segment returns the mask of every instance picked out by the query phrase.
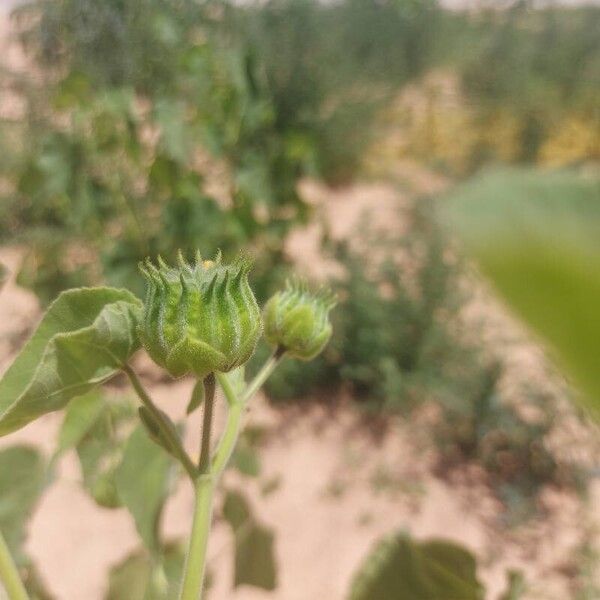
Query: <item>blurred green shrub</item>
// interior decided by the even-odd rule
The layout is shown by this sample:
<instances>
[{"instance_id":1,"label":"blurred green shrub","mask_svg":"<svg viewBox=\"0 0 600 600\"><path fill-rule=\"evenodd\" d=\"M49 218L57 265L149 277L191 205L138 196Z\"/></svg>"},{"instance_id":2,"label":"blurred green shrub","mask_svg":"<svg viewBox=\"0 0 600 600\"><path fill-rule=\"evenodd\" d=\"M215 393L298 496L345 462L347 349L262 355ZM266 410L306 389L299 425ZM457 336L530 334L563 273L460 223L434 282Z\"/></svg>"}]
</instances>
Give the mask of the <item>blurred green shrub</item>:
<instances>
[{"instance_id":1,"label":"blurred green shrub","mask_svg":"<svg viewBox=\"0 0 600 600\"><path fill-rule=\"evenodd\" d=\"M509 517L517 519L531 512L532 504L541 486L550 483L575 485L580 483L579 472L564 468L545 446L546 438L553 428L552 398L532 387L520 389L518 402L534 408L539 418L527 421L502 390L503 365L496 353L479 339L477 328L470 324L468 332L461 315L470 300L469 291L473 286L455 248L439 223L435 203L423 198L414 201L403 216L410 225L402 236L371 232L360 241L360 249L337 243L333 249L346 274L334 282L341 302L332 313L334 336L324 354L301 372L293 361L285 362L268 383L267 389L274 402L304 396L313 393L320 397L346 386L357 401L368 410L407 413L427 402L438 406L439 412L430 432L440 451L439 473L446 474L466 460L475 461L487 471L490 481L511 510Z\"/></svg>"},{"instance_id":2,"label":"blurred green shrub","mask_svg":"<svg viewBox=\"0 0 600 600\"><path fill-rule=\"evenodd\" d=\"M459 278L461 271L457 259L450 253L446 239L432 215L432 203L424 199L416 200L404 216L410 225L402 236L372 231L354 236L369 252L358 250L345 242L333 244L331 251L342 266L345 274L333 283L341 302L333 312L334 337L322 358L314 361L311 369L302 369L303 377L295 377L296 365L284 363L266 386L276 398L303 394L308 386L318 381L327 385L349 384L358 399L368 402L373 408L408 409L413 405L415 392L424 384L443 376L442 369L448 358L462 347L454 330L457 314L465 300ZM295 382L301 387L293 389Z\"/></svg>"},{"instance_id":3,"label":"blurred green shrub","mask_svg":"<svg viewBox=\"0 0 600 600\"><path fill-rule=\"evenodd\" d=\"M140 287L131 267L146 255L199 248L206 253L220 246L225 254L244 245L257 255L256 282L259 296L266 296L287 266L281 245L290 228L309 217L309 208L296 189L300 177L313 174L336 182L353 176L374 127L376 113L398 87L419 71L429 29L427 20L435 14L435 2L357 2L353 0L327 5L311 0L286 0L241 5L224 1L201 4L189 1L155 0L98 3L87 0L34 1L16 11L24 46L43 75L18 84L27 102L20 138L9 161L0 161L0 172L8 181L1 236L27 241L31 252L21 281L30 284L43 300L72 283L106 278L111 284ZM53 239L52 251L46 252L47 239Z\"/></svg>"},{"instance_id":4,"label":"blurred green shrub","mask_svg":"<svg viewBox=\"0 0 600 600\"><path fill-rule=\"evenodd\" d=\"M600 131L600 114L597 97L600 80L600 9L596 6L569 7L553 6L532 10L530 2L516 2L507 10L480 14L468 25L477 31L476 52L465 52L462 57L462 80L469 98L484 119L501 110L507 110L518 118L520 133L520 155L515 157L517 161L534 161L545 156L544 146L553 136L567 115L581 117L590 131ZM600 146L596 143L591 156L581 158L600 158Z\"/></svg>"}]
</instances>

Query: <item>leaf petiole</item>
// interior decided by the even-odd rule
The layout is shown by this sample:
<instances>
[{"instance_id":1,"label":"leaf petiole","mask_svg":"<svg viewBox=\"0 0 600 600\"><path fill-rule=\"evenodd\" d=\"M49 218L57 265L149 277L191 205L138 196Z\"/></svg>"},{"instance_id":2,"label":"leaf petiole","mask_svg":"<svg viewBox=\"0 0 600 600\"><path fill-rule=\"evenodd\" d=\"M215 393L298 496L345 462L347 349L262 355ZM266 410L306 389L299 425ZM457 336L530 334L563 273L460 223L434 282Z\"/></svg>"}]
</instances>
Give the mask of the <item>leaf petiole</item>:
<instances>
[{"instance_id":1,"label":"leaf petiole","mask_svg":"<svg viewBox=\"0 0 600 600\"><path fill-rule=\"evenodd\" d=\"M198 470L183 447L180 439L171 423L167 422L164 414L156 406L145 390L136 374L127 363L122 369L128 377L135 391L145 407L147 408L160 432L173 451L174 456L178 459L194 483L198 476Z\"/></svg>"}]
</instances>

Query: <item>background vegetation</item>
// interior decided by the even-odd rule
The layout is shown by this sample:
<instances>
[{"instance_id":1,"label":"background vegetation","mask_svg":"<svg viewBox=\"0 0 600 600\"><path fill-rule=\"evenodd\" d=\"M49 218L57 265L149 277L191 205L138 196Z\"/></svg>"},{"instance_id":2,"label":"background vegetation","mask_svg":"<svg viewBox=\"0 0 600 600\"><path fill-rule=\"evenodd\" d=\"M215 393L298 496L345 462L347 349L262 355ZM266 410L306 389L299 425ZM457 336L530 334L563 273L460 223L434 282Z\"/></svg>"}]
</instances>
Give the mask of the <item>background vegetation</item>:
<instances>
[{"instance_id":1,"label":"background vegetation","mask_svg":"<svg viewBox=\"0 0 600 600\"><path fill-rule=\"evenodd\" d=\"M527 419L505 391L505 355L490 343L482 327L464 319L480 284L446 232L438 211L451 202L541 199L544 203L567 203L580 214L600 201L600 103L600 7L532 7L531 2L516 2L504 10L446 11L433 0L342 1L290 0L247 2L45 0L27 3L14 12L13 24L28 61L26 69L4 64L0 84L18 99L18 115L0 119L0 241L26 249L18 281L35 292L43 306L65 288L104 282L142 294L137 261L159 253L171 259L180 247L188 256L198 247L207 256L220 247L227 256L244 247L256 258L254 284L262 301L283 281L292 263L285 243L296 229L319 222L320 213L301 190L307 178L338 188L377 174L400 185L393 166L407 159L444 176L448 193L435 196L415 188L398 219L409 224L407 232L385 234L365 226L343 242L325 234L319 252L342 267L330 283L339 293L333 340L323 356L310 365L286 364L267 387L272 403L304 401L308 396L337 398L343 390L368 414L411 418L425 407L435 405L438 416L430 426L444 475L468 461L479 464L515 522L534 514L536 496L547 485L585 488L586 470L565 462L545 443L556 427L556 400L534 386L520 389L518 403L538 408L536 420ZM135 417L127 401L109 403L94 395L69 409L56 453L76 448L85 486L101 506L127 505L135 516L139 504L127 488L128 463L139 452L126 424ZM231 492L223 511L236 536L242 513L270 565L271 535L250 512L244 497ZM147 581L153 566L144 553L132 555L111 577L112 598L123 598L131 577ZM181 550L158 539L150 524L136 520L143 543L168 555L169 579L177 579ZM276 583L272 571L243 569L248 538L237 537L241 568L237 581L271 589ZM163 507L169 474L165 463L155 487L154 524ZM249 476L257 469L251 439L238 455L236 465ZM1 461L30 461L43 474L38 458L22 447L5 451ZM403 557L412 542L402 537L390 543L391 553ZM22 523L33 505L18 500L18 523ZM8 543L20 549L22 529L16 528ZM37 484L23 496L32 499L44 486ZM469 579L469 594L480 594L478 584ZM31 588L38 584L31 566Z\"/></svg>"}]
</instances>

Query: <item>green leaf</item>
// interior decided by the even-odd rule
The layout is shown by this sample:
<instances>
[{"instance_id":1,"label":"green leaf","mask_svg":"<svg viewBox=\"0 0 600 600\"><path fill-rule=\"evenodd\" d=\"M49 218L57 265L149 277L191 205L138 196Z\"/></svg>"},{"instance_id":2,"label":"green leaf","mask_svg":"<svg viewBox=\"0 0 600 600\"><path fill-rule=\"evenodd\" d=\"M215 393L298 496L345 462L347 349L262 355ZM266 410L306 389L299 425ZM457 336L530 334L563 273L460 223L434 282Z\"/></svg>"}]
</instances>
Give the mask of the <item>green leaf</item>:
<instances>
[{"instance_id":1,"label":"green leaf","mask_svg":"<svg viewBox=\"0 0 600 600\"><path fill-rule=\"evenodd\" d=\"M22 545L24 540L26 522L42 492L46 481L46 471L44 462L38 451L28 446L12 446L0 451L0 529L13 555L18 562L23 562Z\"/></svg>"},{"instance_id":2,"label":"green leaf","mask_svg":"<svg viewBox=\"0 0 600 600\"><path fill-rule=\"evenodd\" d=\"M0 264L0 291L8 279L8 270L1 262Z\"/></svg>"},{"instance_id":3,"label":"green leaf","mask_svg":"<svg viewBox=\"0 0 600 600\"><path fill-rule=\"evenodd\" d=\"M74 399L69 404L61 428L59 435L58 446L56 453L59 454L79 445L94 425L98 420L105 407L103 396L96 391L93 391Z\"/></svg>"},{"instance_id":4,"label":"green leaf","mask_svg":"<svg viewBox=\"0 0 600 600\"><path fill-rule=\"evenodd\" d=\"M249 477L257 477L260 475L261 465L257 451L241 440L235 450L231 461L233 466L241 473Z\"/></svg>"},{"instance_id":5,"label":"green leaf","mask_svg":"<svg viewBox=\"0 0 600 600\"><path fill-rule=\"evenodd\" d=\"M140 316L141 302L127 291L108 288L82 288L63 292L49 308L33 336L23 348L0 382L0 435L4 435L22 427L43 414L63 408L71 398L81 395L113 376L139 347L136 331L136 324Z\"/></svg>"},{"instance_id":6,"label":"green leaf","mask_svg":"<svg viewBox=\"0 0 600 600\"><path fill-rule=\"evenodd\" d=\"M143 549L136 550L117 565L112 568L109 574L109 588L104 600L171 600L177 596L183 572L185 557L184 548L178 544L170 544L163 549L159 566L153 563L147 552Z\"/></svg>"},{"instance_id":7,"label":"green leaf","mask_svg":"<svg viewBox=\"0 0 600 600\"><path fill-rule=\"evenodd\" d=\"M194 387L191 398L186 410L186 414L189 415L195 411L202 403L204 400L205 395L204 384L204 380L200 379L202 380L198 380Z\"/></svg>"},{"instance_id":8,"label":"green leaf","mask_svg":"<svg viewBox=\"0 0 600 600\"><path fill-rule=\"evenodd\" d=\"M527 171L502 171L481 176L477 181L458 190L446 202L446 214L470 251L504 298L535 332L548 342L558 361L584 393L587 407L600 419L600 320L598 314L600 297L600 180L584 178L574 173L539 173Z\"/></svg>"},{"instance_id":9,"label":"green leaf","mask_svg":"<svg viewBox=\"0 0 600 600\"><path fill-rule=\"evenodd\" d=\"M354 600L432 600L482 600L483 590L476 577L476 565L474 557L465 549L450 542L434 540L423 543L415 543L405 534L399 533L380 541L366 559L354 577L348 599Z\"/></svg>"},{"instance_id":10,"label":"green leaf","mask_svg":"<svg viewBox=\"0 0 600 600\"><path fill-rule=\"evenodd\" d=\"M244 496L239 492L228 490L225 496L223 506L223 516L235 532L249 520L252 518L250 506Z\"/></svg>"},{"instance_id":11,"label":"green leaf","mask_svg":"<svg viewBox=\"0 0 600 600\"><path fill-rule=\"evenodd\" d=\"M126 397L122 398L106 397L100 390L95 390L71 401L66 410L54 459L72 447L76 450L81 466L84 487L98 505L107 508L115 508L122 505L114 480L116 470L121 461L125 442L124 433L131 431L131 423L135 417L135 405Z\"/></svg>"},{"instance_id":12,"label":"green leaf","mask_svg":"<svg viewBox=\"0 0 600 600\"><path fill-rule=\"evenodd\" d=\"M225 497L223 509L224 518L228 521L234 531L235 539L235 556L234 587L241 585L249 585L271 591L277 586L277 569L273 550L274 536L273 531L257 523L252 514L249 504L243 495L235 491L228 491Z\"/></svg>"},{"instance_id":13,"label":"green leaf","mask_svg":"<svg viewBox=\"0 0 600 600\"><path fill-rule=\"evenodd\" d=\"M119 497L133 516L138 532L147 548L152 552L156 553L160 546L158 535L159 520L169 489L171 461L169 457L165 452L149 439L143 427L139 426L134 430L127 443L121 463L117 470L115 480Z\"/></svg>"},{"instance_id":14,"label":"green leaf","mask_svg":"<svg viewBox=\"0 0 600 600\"><path fill-rule=\"evenodd\" d=\"M177 458L177 453L170 441L163 433L150 410L144 406L138 407L138 412L142 425L151 440L171 455ZM168 415L159 409L156 409L164 416L164 421L177 438L179 438L179 433Z\"/></svg>"},{"instance_id":15,"label":"green leaf","mask_svg":"<svg viewBox=\"0 0 600 600\"><path fill-rule=\"evenodd\" d=\"M277 587L277 574L273 548L274 540L274 534L271 530L254 522L249 522L236 536L235 569L234 586L249 585L271 591Z\"/></svg>"},{"instance_id":16,"label":"green leaf","mask_svg":"<svg viewBox=\"0 0 600 600\"><path fill-rule=\"evenodd\" d=\"M524 597L527 590L525 578L522 572L518 570L508 570L506 574L507 578L507 589L497 600L519 600Z\"/></svg>"}]
</instances>

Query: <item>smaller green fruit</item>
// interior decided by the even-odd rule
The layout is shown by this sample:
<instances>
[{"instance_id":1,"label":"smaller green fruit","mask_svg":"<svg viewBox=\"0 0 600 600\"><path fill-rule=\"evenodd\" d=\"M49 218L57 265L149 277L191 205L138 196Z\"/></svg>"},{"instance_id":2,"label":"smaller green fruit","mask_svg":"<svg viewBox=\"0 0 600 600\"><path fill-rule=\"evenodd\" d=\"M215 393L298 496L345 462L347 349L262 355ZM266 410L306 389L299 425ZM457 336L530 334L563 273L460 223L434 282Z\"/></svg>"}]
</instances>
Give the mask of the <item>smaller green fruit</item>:
<instances>
[{"instance_id":1,"label":"smaller green fruit","mask_svg":"<svg viewBox=\"0 0 600 600\"><path fill-rule=\"evenodd\" d=\"M214 261L204 261L198 254L194 264L187 264L180 253L177 267L170 267L159 258L157 268L148 260L139 267L148 282L144 317L139 329L139 334L143 345L154 361L166 369L173 376L177 378L191 372L201 379L213 372L227 372L245 363L251 355L260 336L262 326L259 309L247 278L250 265L246 259L240 258L229 265L223 265L219 254Z\"/></svg>"},{"instance_id":2,"label":"smaller green fruit","mask_svg":"<svg viewBox=\"0 0 600 600\"><path fill-rule=\"evenodd\" d=\"M285 290L277 293L269 299L264 309L263 315L265 336L268 342L288 355L301 360L311 360L321 352L331 337L332 327L329 318L329 311L337 304L334 296L328 289L322 289L316 293L311 293L305 282L301 281L288 282Z\"/></svg>"}]
</instances>

